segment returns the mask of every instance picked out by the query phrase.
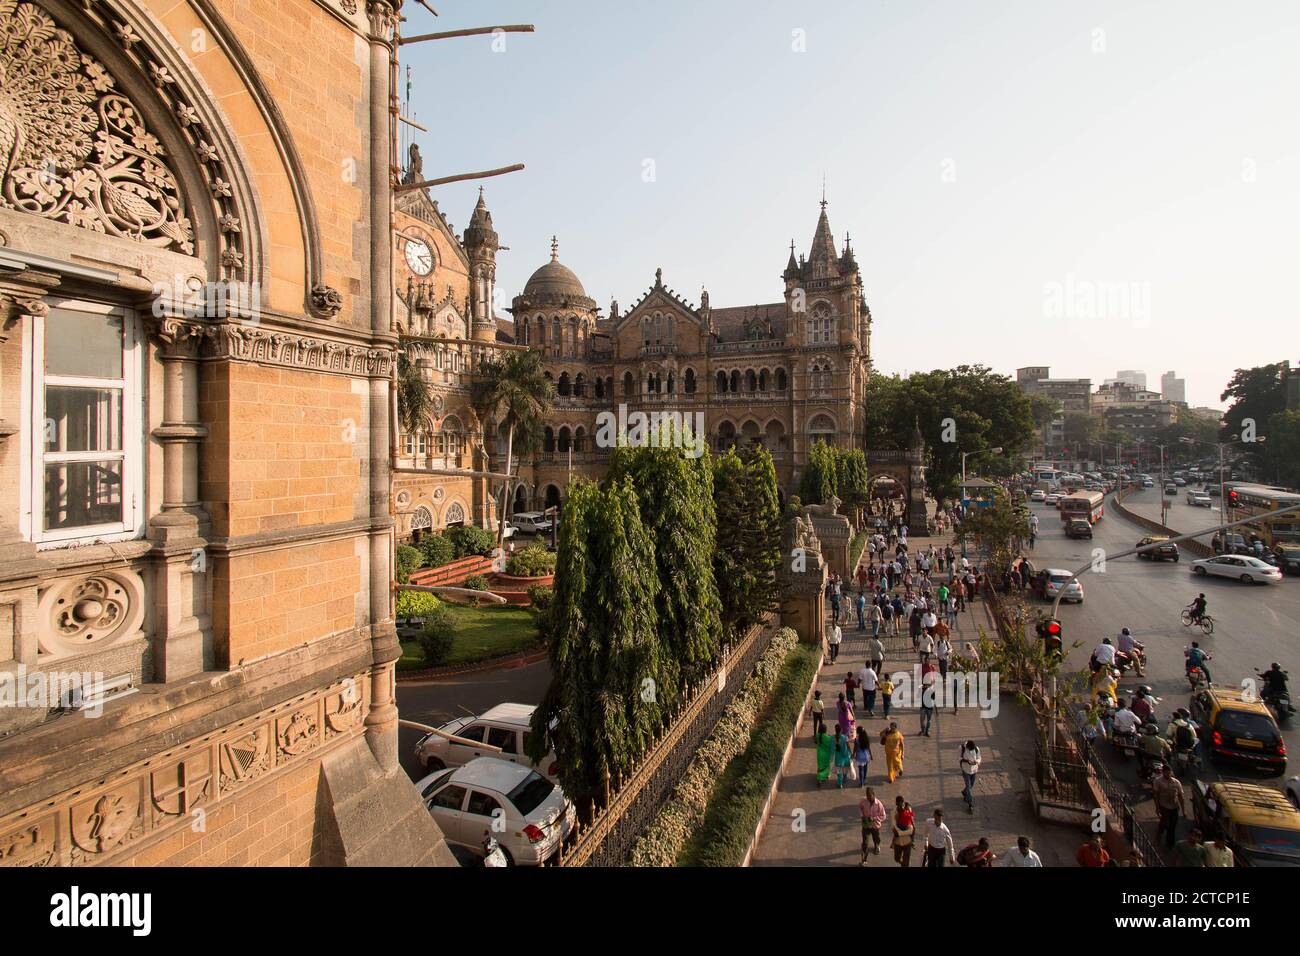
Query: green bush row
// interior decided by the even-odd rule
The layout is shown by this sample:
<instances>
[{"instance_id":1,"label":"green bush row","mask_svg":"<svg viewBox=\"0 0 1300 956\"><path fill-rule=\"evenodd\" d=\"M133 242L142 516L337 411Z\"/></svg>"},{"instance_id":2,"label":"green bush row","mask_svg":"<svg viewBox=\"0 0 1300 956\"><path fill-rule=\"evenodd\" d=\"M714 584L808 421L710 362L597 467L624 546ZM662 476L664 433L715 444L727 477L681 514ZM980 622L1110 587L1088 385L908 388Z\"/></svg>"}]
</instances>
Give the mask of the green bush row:
<instances>
[{"instance_id":1,"label":"green bush row","mask_svg":"<svg viewBox=\"0 0 1300 956\"><path fill-rule=\"evenodd\" d=\"M698 866L737 867L742 864L786 749L821 661L820 648L801 642L787 657L780 676L770 698L770 706L754 728L745 752L731 762L714 788L701 824L678 856L677 865Z\"/></svg>"}]
</instances>

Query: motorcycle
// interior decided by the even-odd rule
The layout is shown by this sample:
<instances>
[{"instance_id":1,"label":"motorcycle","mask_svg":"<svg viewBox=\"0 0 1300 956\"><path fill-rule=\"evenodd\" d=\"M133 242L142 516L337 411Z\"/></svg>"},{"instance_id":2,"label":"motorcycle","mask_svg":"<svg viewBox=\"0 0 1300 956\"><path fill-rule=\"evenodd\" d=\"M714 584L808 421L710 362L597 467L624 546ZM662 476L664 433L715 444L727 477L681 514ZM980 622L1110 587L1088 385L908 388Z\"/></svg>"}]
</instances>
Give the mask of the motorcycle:
<instances>
[{"instance_id":1,"label":"motorcycle","mask_svg":"<svg viewBox=\"0 0 1300 956\"><path fill-rule=\"evenodd\" d=\"M1190 658L1191 648L1184 649L1186 664L1186 675L1193 694L1204 687L1208 687L1210 683L1203 669L1198 665L1193 665ZM1202 658L1207 662L1212 659L1211 655L1202 653Z\"/></svg>"},{"instance_id":2,"label":"motorcycle","mask_svg":"<svg viewBox=\"0 0 1300 956\"><path fill-rule=\"evenodd\" d=\"M1291 703L1289 691L1283 690L1279 693L1271 694L1266 691L1261 694L1261 698L1272 713L1279 726L1284 726L1288 724L1291 716L1296 712ZM1256 672L1260 682L1264 681L1265 676L1263 672Z\"/></svg>"},{"instance_id":3,"label":"motorcycle","mask_svg":"<svg viewBox=\"0 0 1300 956\"><path fill-rule=\"evenodd\" d=\"M1177 777L1186 779L1190 770L1194 776L1200 765L1200 759L1193 750L1187 750L1175 749L1173 756L1173 762L1174 772Z\"/></svg>"},{"instance_id":4,"label":"motorcycle","mask_svg":"<svg viewBox=\"0 0 1300 956\"><path fill-rule=\"evenodd\" d=\"M1115 667L1121 672L1121 676L1126 676L1129 670L1133 670L1135 676L1141 677L1145 675L1146 658L1145 649L1136 647L1130 652L1116 652Z\"/></svg>"},{"instance_id":5,"label":"motorcycle","mask_svg":"<svg viewBox=\"0 0 1300 956\"><path fill-rule=\"evenodd\" d=\"M1137 736L1134 732L1124 733L1116 731L1112 736L1111 743L1122 759L1126 761L1131 760L1137 753Z\"/></svg>"}]
</instances>

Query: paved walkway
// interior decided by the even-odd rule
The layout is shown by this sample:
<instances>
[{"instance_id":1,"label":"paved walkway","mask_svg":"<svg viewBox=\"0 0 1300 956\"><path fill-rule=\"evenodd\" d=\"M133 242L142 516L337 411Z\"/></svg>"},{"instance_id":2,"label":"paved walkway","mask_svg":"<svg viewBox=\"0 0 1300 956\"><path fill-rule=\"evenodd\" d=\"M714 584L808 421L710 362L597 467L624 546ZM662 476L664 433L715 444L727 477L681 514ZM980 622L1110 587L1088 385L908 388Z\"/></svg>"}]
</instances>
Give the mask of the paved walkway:
<instances>
[{"instance_id":1,"label":"paved walkway","mask_svg":"<svg viewBox=\"0 0 1300 956\"><path fill-rule=\"evenodd\" d=\"M987 836L997 854L1004 855L1020 835L1029 835L1045 866L1074 866L1074 854L1085 835L1079 830L1037 822L1027 796L1027 781L1034 771L1033 716L1007 693L1000 696L997 715L985 719L975 707L937 712L929 737L920 736L918 708L896 708L891 714L905 737L904 774L893 784L888 783L879 735L886 725L878 704L876 718L858 717L871 733L873 757L867 781L891 812L899 793L912 804L923 841L923 823L941 806L958 850ZM861 830L857 804L862 796L860 785L849 780L841 791L832 777L818 788L810 719L805 716L766 829L754 855L754 866L859 865ZM824 662L817 684L826 703L828 729L833 733L835 703L847 672L862 666L870 631L860 632L853 613L835 665ZM969 815L962 799L963 780L958 769L959 749L966 739L974 740L981 749L982 765L977 778L974 813ZM994 632L982 601L976 601L959 618L951 639L958 651L966 640L978 641L978 627ZM904 626L899 638L884 638L887 671L911 671L918 660ZM870 867L895 867L885 829L880 856L869 856ZM947 542L945 538L913 539L913 548ZM913 851L911 866L920 866L922 851Z\"/></svg>"}]
</instances>

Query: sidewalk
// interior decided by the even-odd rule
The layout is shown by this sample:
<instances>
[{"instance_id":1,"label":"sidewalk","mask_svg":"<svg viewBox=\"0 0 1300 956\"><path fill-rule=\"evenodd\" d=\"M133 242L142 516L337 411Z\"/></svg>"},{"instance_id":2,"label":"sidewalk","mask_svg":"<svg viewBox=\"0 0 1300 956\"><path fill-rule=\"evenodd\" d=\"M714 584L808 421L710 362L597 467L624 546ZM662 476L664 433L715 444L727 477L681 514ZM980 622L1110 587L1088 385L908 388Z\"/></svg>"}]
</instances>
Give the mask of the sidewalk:
<instances>
[{"instance_id":1,"label":"sidewalk","mask_svg":"<svg viewBox=\"0 0 1300 956\"><path fill-rule=\"evenodd\" d=\"M866 782L892 813L895 796L902 794L914 810L923 842L923 823L942 807L957 850L986 836L999 856L1005 854L1022 834L1030 837L1045 866L1074 866L1074 853L1085 838L1083 832L1036 821L1027 794L1027 782L1034 770L1033 716L1005 693L1000 696L997 716L984 719L977 708L965 707L955 716L951 708L936 713L929 737L920 736L918 708L896 708L890 713L905 737L904 773L893 785L888 782L879 735L886 725L877 700L876 718L858 717L871 734L873 757ZM767 826L754 855L754 866L860 865L861 827L857 804L862 797L861 785L849 780L841 791L833 778L816 787L816 754L811 735L811 723L806 714ZM847 672L862 666L870 633L857 631L856 615L851 613L836 665L825 661L816 684L826 702L827 728L833 733L835 703ZM981 748L982 762L976 785L974 814L968 814L961 796L963 781L958 768L959 748L969 738ZM955 647L978 638L978 628L995 633L983 601L976 601L959 617L951 639ZM900 637L883 637L888 672L911 671L918 660L904 627ZM869 856L869 866L895 868L885 829L880 856ZM946 544L947 536L914 540L914 545ZM913 850L911 866L921 866L922 851Z\"/></svg>"}]
</instances>

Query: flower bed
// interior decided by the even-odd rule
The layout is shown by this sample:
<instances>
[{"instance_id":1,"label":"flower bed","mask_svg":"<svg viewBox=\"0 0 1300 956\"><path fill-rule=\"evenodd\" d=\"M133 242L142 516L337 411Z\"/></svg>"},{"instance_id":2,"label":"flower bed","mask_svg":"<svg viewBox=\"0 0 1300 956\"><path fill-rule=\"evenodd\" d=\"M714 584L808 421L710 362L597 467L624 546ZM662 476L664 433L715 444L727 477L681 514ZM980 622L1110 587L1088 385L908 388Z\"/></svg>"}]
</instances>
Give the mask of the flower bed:
<instances>
[{"instance_id":1,"label":"flower bed","mask_svg":"<svg viewBox=\"0 0 1300 956\"><path fill-rule=\"evenodd\" d=\"M750 732L766 704L769 694L783 671L783 664L792 649L798 645L798 636L791 628L782 628L774 637L756 665L754 671L720 717L712 733L700 746L672 794L651 825L637 840L629 854L628 863L634 866L671 866L705 816L715 783L731 761L745 751L750 742Z\"/></svg>"}]
</instances>

